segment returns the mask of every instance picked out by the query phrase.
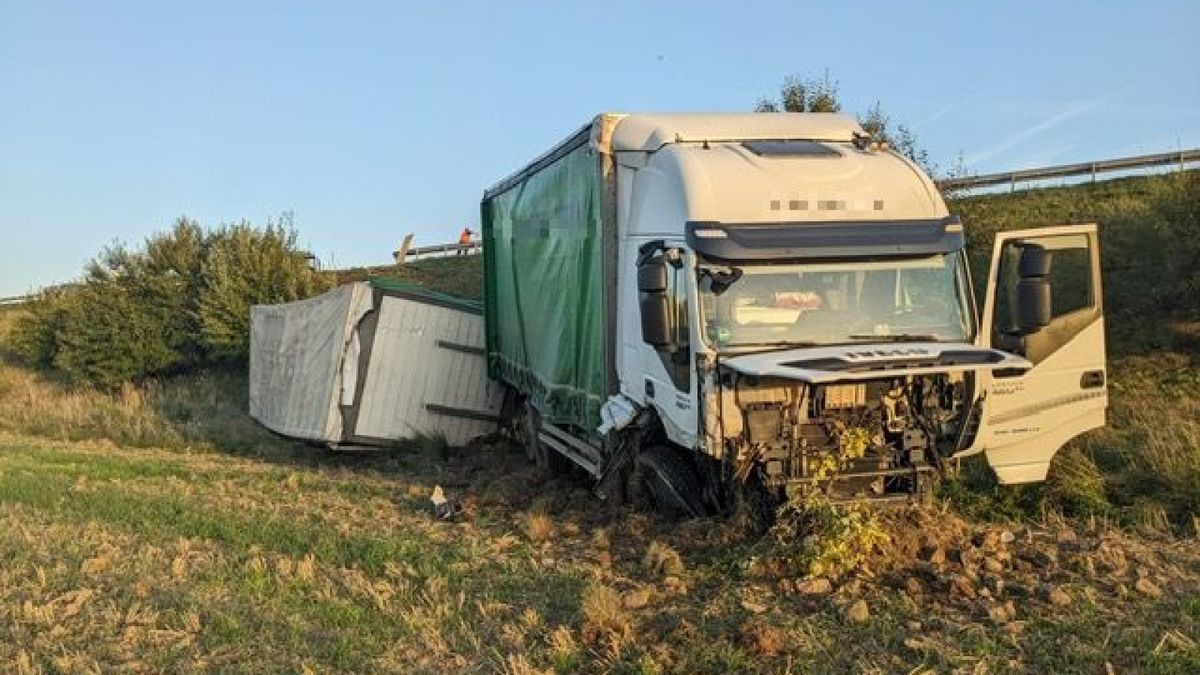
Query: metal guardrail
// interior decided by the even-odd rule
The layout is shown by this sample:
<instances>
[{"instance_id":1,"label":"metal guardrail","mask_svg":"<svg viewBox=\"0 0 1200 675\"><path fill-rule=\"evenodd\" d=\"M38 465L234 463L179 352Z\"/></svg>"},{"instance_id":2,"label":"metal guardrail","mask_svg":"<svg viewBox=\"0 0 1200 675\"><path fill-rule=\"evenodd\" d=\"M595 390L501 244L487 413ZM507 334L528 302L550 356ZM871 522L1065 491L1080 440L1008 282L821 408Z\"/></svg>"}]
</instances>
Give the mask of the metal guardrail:
<instances>
[{"instance_id":1,"label":"metal guardrail","mask_svg":"<svg viewBox=\"0 0 1200 675\"><path fill-rule=\"evenodd\" d=\"M22 296L0 297L0 307L5 306L13 306L23 304L33 299L34 296L30 295L24 295Z\"/></svg>"},{"instance_id":2,"label":"metal guardrail","mask_svg":"<svg viewBox=\"0 0 1200 675\"><path fill-rule=\"evenodd\" d=\"M413 247L404 245L392 255L396 258L398 265L424 258L434 258L451 257L459 255L476 255L482 251L482 242L476 240L466 244L461 244L457 242L419 247ZM411 242L406 237L406 244Z\"/></svg>"},{"instance_id":3,"label":"metal guardrail","mask_svg":"<svg viewBox=\"0 0 1200 675\"><path fill-rule=\"evenodd\" d=\"M1143 168L1174 166L1182 171L1194 164L1200 163L1200 148L1134 156L1080 163L1060 165L939 180L935 182L940 189L946 192L964 191L1008 184L1014 192L1021 183L1030 183L1057 178L1091 176L1094 181L1099 174ZM420 247L411 246L414 235L409 234L393 256L399 264L424 258L479 254L482 250L482 242L474 241L465 245L456 242Z\"/></svg>"},{"instance_id":4,"label":"metal guardrail","mask_svg":"<svg viewBox=\"0 0 1200 675\"><path fill-rule=\"evenodd\" d=\"M1018 183L1031 182L1056 178L1092 175L1093 181L1098 174L1147 167L1157 167L1177 165L1181 171L1191 164L1200 162L1200 149L1191 149L1097 161L1046 167L941 180L936 182L941 190L953 192L1008 184L1011 190L1016 190Z\"/></svg>"}]
</instances>

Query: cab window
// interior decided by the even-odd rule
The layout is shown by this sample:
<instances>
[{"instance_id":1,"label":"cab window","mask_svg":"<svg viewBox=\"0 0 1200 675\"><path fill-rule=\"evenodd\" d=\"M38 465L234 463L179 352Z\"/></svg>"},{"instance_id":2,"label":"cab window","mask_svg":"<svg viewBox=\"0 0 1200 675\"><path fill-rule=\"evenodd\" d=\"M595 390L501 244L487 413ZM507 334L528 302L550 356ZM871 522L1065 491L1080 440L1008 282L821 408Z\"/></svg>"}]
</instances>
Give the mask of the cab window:
<instances>
[{"instance_id":1,"label":"cab window","mask_svg":"<svg viewBox=\"0 0 1200 675\"><path fill-rule=\"evenodd\" d=\"M1022 354L1035 364L1050 356L1099 317L1100 308L1094 284L1092 248L1087 234L1069 234L1006 242L1001 252L993 324L993 345ZM1027 336L1018 336L1017 286L1019 281L1018 270L1022 247L1034 243L1050 253L1051 324Z\"/></svg>"},{"instance_id":2,"label":"cab window","mask_svg":"<svg viewBox=\"0 0 1200 675\"><path fill-rule=\"evenodd\" d=\"M674 353L660 353L665 367L677 389L685 392L690 390L690 346L688 306L683 266L676 267L671 266L667 275L668 281L667 293L673 313L672 321L675 331L675 343L678 347Z\"/></svg>"}]
</instances>

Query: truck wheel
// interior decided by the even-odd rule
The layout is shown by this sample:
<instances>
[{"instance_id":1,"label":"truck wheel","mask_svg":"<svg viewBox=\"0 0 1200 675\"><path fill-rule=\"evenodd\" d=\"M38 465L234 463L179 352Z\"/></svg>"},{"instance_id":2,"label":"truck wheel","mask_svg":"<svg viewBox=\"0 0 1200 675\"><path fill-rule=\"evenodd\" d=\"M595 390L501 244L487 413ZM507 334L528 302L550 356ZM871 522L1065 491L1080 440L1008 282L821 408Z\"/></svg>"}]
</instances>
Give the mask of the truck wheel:
<instances>
[{"instance_id":1,"label":"truck wheel","mask_svg":"<svg viewBox=\"0 0 1200 675\"><path fill-rule=\"evenodd\" d=\"M629 493L633 502L650 506L667 517L698 517L706 514L701 499L701 492L699 480L693 468L679 450L663 446L651 446L640 453L634 460L634 465L630 475Z\"/></svg>"}]
</instances>

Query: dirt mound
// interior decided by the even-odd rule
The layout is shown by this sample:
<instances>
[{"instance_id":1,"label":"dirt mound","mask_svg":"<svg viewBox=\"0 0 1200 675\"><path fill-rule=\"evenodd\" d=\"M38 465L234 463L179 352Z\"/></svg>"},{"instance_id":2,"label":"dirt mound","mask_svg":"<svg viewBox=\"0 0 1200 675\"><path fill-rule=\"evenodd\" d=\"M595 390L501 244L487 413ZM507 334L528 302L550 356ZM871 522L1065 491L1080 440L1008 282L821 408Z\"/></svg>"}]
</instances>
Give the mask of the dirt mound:
<instances>
[{"instance_id":1,"label":"dirt mound","mask_svg":"<svg viewBox=\"0 0 1200 675\"><path fill-rule=\"evenodd\" d=\"M1200 578L1200 547L1193 542L1159 537L1136 536L1100 523L1077 523L1060 519L1044 523L1003 524L970 522L952 513L913 509L884 516L891 541L834 592L848 594L901 593L918 606L966 613L1002 624L1020 620L1034 604L1043 608L1066 607L1082 600L1115 610L1138 597L1156 599L1165 594L1194 593Z\"/></svg>"},{"instance_id":2,"label":"dirt mound","mask_svg":"<svg viewBox=\"0 0 1200 675\"><path fill-rule=\"evenodd\" d=\"M747 579L772 583L781 594L840 599L899 592L918 604L952 608L1004 623L1019 618L1026 605L1067 606L1084 595L1090 602L1116 607L1132 598L1193 591L1200 582L1200 547L1192 541L1151 534L1135 535L1099 521L1081 522L1058 518L1039 523L989 523L968 520L952 511L914 506L880 512L879 525L887 536L855 570L841 579L813 578L765 539L759 540L730 521L718 519L672 522L624 508L611 508L589 492L583 478L568 476L552 477L528 465L518 451L500 441L492 441L453 458L450 467L459 476L468 510L491 509L519 518L532 505L572 531L584 530L577 540L586 550L593 542L587 532L602 532L605 543L604 558L624 552L631 561L642 558L647 542L661 543L683 552L685 557L710 557L714 548L744 548ZM579 558L595 558L596 550L575 551Z\"/></svg>"},{"instance_id":3,"label":"dirt mound","mask_svg":"<svg viewBox=\"0 0 1200 675\"><path fill-rule=\"evenodd\" d=\"M490 533L504 543L504 555L528 560L542 575L568 571L583 583L572 635L596 653L649 654L669 671L694 672L752 657L756 669L775 672L790 663L832 672L869 663L881 672L907 671L916 663L948 672L983 663L1009 670L1051 671L1082 664L1096 668L1190 663L1196 656L1195 588L1200 584L1200 548L1194 540L1125 531L1104 523L1046 518L1036 522L986 522L968 518L946 507L867 510L867 529L882 536L834 538L832 548L870 541L870 550L847 573L812 575L811 552L804 542L771 533L756 537L730 519L667 520L600 501L583 478L550 475L529 465L519 449L499 443L454 453L436 463L437 476L464 505L458 526ZM855 650L837 651L841 639L855 639Z\"/></svg>"}]
</instances>

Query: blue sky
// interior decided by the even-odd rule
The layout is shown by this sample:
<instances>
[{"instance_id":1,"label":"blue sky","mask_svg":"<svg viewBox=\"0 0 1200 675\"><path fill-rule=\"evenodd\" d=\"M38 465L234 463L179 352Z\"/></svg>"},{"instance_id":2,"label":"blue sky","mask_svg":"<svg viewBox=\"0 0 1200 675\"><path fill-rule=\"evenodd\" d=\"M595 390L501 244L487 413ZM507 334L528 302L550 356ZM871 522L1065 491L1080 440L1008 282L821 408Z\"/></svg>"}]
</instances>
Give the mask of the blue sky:
<instances>
[{"instance_id":1,"label":"blue sky","mask_svg":"<svg viewBox=\"0 0 1200 675\"><path fill-rule=\"evenodd\" d=\"M293 210L302 241L328 264L383 263L406 232L416 232L418 244L451 240L463 224L474 224L480 192L600 111L735 111L748 109L790 73L819 74L827 68L838 79L847 109L860 112L878 99L895 120L909 124L936 161L950 165L961 153L973 171L987 171L1200 146L1200 2L809 3L795 2L324 2L31 2L0 0L0 297L76 277L82 264L113 239L136 242L184 213L206 224L246 219L257 222Z\"/></svg>"}]
</instances>

